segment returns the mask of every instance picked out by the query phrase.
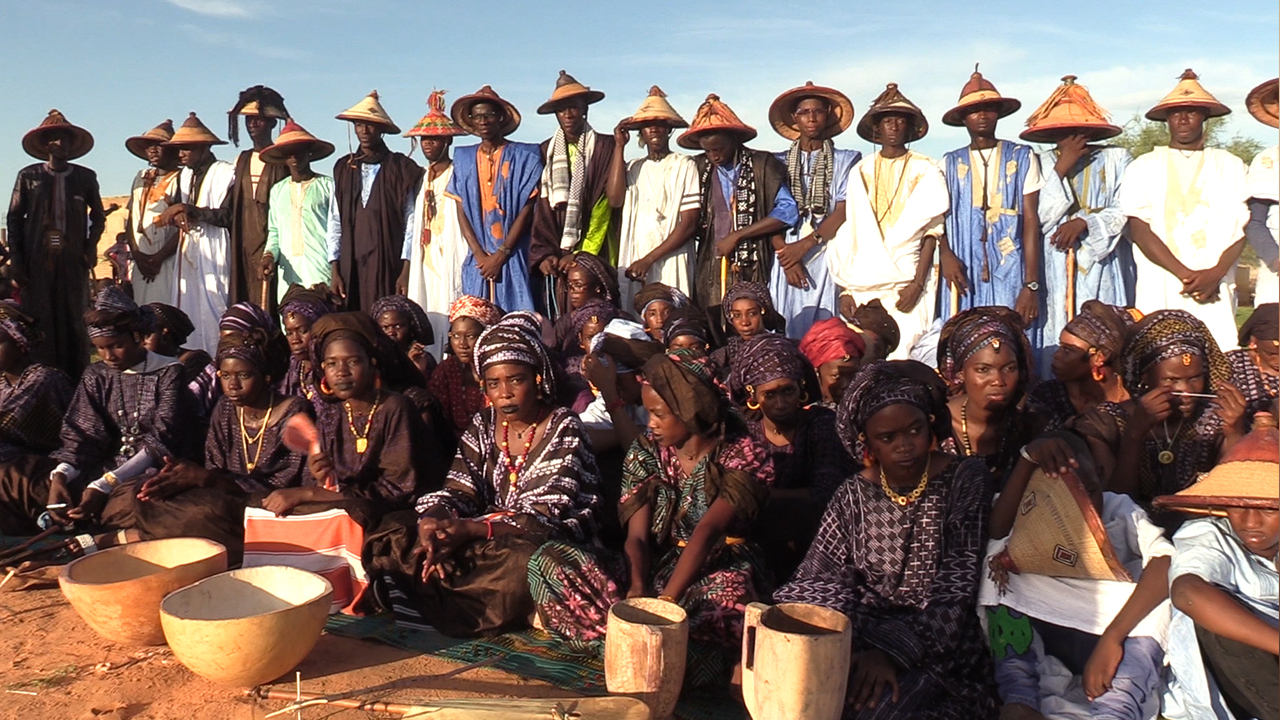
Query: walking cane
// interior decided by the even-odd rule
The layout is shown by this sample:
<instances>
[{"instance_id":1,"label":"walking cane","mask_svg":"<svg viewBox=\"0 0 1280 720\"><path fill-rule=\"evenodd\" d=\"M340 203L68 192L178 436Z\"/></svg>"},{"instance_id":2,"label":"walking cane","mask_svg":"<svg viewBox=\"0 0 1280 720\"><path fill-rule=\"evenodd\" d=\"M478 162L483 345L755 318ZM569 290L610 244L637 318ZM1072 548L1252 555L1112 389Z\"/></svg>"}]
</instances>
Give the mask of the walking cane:
<instances>
[{"instance_id":1,"label":"walking cane","mask_svg":"<svg viewBox=\"0 0 1280 720\"><path fill-rule=\"evenodd\" d=\"M960 300L960 292L958 286L953 283L949 283L951 292L951 310L950 317L954 317L958 313Z\"/></svg>"},{"instance_id":2,"label":"walking cane","mask_svg":"<svg viewBox=\"0 0 1280 720\"><path fill-rule=\"evenodd\" d=\"M1069 248L1066 254L1066 300L1067 320L1071 321L1074 317L1076 313L1075 291L1076 277L1076 252L1074 248Z\"/></svg>"},{"instance_id":3,"label":"walking cane","mask_svg":"<svg viewBox=\"0 0 1280 720\"><path fill-rule=\"evenodd\" d=\"M487 282L488 292L489 297L488 298L489 302L496 304L496 284L494 279L490 278Z\"/></svg>"},{"instance_id":4,"label":"walking cane","mask_svg":"<svg viewBox=\"0 0 1280 720\"><path fill-rule=\"evenodd\" d=\"M722 303L727 291L728 263L728 259L727 256L721 258L720 265L720 275L721 297Z\"/></svg>"},{"instance_id":5,"label":"walking cane","mask_svg":"<svg viewBox=\"0 0 1280 720\"><path fill-rule=\"evenodd\" d=\"M261 309L268 312L268 306L269 302L268 299L270 280L268 276L264 273L262 277L262 289L260 305Z\"/></svg>"}]
</instances>

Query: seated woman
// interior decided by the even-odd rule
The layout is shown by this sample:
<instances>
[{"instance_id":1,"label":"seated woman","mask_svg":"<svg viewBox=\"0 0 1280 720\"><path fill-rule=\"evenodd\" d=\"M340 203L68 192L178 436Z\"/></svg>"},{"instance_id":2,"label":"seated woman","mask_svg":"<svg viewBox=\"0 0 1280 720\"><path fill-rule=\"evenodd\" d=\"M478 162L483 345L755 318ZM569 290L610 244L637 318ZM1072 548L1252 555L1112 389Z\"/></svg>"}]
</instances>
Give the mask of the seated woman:
<instances>
[{"instance_id":1,"label":"seated woman","mask_svg":"<svg viewBox=\"0 0 1280 720\"><path fill-rule=\"evenodd\" d=\"M547 630L601 651L609 606L624 598L656 595L681 605L688 612L691 643L687 682L702 685L725 681L740 652L744 604L767 596L771 578L748 534L766 501L774 478L771 459L726 406L703 361L692 359L684 350L652 357L644 366L642 396L649 415L648 432L633 443L624 465L620 518L627 532L624 558L601 548L558 542L545 544L529 562L529 580L542 624Z\"/></svg>"},{"instance_id":2,"label":"seated woman","mask_svg":"<svg viewBox=\"0 0 1280 720\"><path fill-rule=\"evenodd\" d=\"M1102 471L1107 491L1127 494L1150 512L1155 522L1171 531L1182 521L1179 515L1152 511L1151 501L1156 496L1174 493L1190 485L1198 475L1214 468L1223 450L1243 434L1246 420L1244 398L1228 381L1229 365L1202 321L1181 310L1159 310L1147 316L1136 325L1121 358L1121 376L1132 398L1122 403L1105 402L1075 419L1070 426L1090 441L1091 449ZM1214 405L1207 402L1214 393L1217 397Z\"/></svg>"},{"instance_id":3,"label":"seated woman","mask_svg":"<svg viewBox=\"0 0 1280 720\"><path fill-rule=\"evenodd\" d=\"M859 369L867 345L860 334L839 318L829 318L814 323L799 344L799 349L816 371L821 396L814 404L834 411L843 395L845 389Z\"/></svg>"},{"instance_id":4,"label":"seated woman","mask_svg":"<svg viewBox=\"0 0 1280 720\"><path fill-rule=\"evenodd\" d=\"M595 539L598 510L597 465L577 415L552 403L556 393L550 359L529 317L516 313L487 328L477 343L474 361L491 405L479 412L463 438L443 488L418 498L417 513L401 513L389 518L364 548L379 609L394 611L398 622L419 626L430 625L453 637L488 636L527 626L534 608L527 577L528 558L549 538L586 543Z\"/></svg>"},{"instance_id":5,"label":"seated woman","mask_svg":"<svg viewBox=\"0 0 1280 720\"><path fill-rule=\"evenodd\" d=\"M413 404L403 395L383 389L379 368L387 361L377 351L380 332L366 313L349 312L324 315L313 326L314 361L324 373L318 390L324 401L316 415L321 451L309 456L301 485L274 490L262 500L262 509L250 508L245 513L245 566L303 563L309 570L319 567L335 586L334 610L350 606L363 590L366 578L362 565L339 558L334 562L321 552L339 545L347 549L346 557L358 556L366 534L378 526L384 515L411 508L415 497L439 485L441 458L425 456L420 439L427 433ZM291 552L282 554L273 550L283 543L296 546Z\"/></svg>"},{"instance_id":6,"label":"seated woman","mask_svg":"<svg viewBox=\"0 0 1280 720\"><path fill-rule=\"evenodd\" d=\"M1126 310L1107 305L1096 300L1088 300L1061 332L1058 346L1053 355L1051 368L1054 378L1037 383L1028 394L1026 406L1037 434L1062 428L1073 418L1102 402L1124 402L1129 396L1119 376L1119 359L1133 321Z\"/></svg>"},{"instance_id":7,"label":"seated woman","mask_svg":"<svg viewBox=\"0 0 1280 720\"><path fill-rule=\"evenodd\" d=\"M0 533L7 535L32 535L38 532L37 520L44 513L49 493L49 477L56 463L47 456L58 447L58 433L74 390L73 384L63 372L53 367L34 363L31 358L32 350L42 339L36 320L22 310L15 301L0 299Z\"/></svg>"},{"instance_id":8,"label":"seated woman","mask_svg":"<svg viewBox=\"0 0 1280 720\"><path fill-rule=\"evenodd\" d=\"M579 252L573 255L573 259L566 272L566 307L561 308L553 327L554 338L551 348L562 361L574 356L580 357L579 340L572 317L576 311L593 302L601 302L617 308L620 296L616 270L610 267L605 260L590 252Z\"/></svg>"},{"instance_id":9,"label":"seated woman","mask_svg":"<svg viewBox=\"0 0 1280 720\"><path fill-rule=\"evenodd\" d=\"M491 303L478 297L462 296L451 305L449 315L450 328L445 356L433 372L427 387L440 403L442 414L456 438L460 439L470 426L474 415L484 407L485 396L473 369L474 348L482 332L502 319L502 311Z\"/></svg>"},{"instance_id":10,"label":"seated woman","mask_svg":"<svg viewBox=\"0 0 1280 720\"><path fill-rule=\"evenodd\" d=\"M724 345L711 353L710 360L718 380L725 382L732 370L732 364L740 355L742 343L754 337L769 332L782 333L785 323L774 309L767 285L757 282L739 282L730 287L723 300L721 306L724 328L727 338Z\"/></svg>"},{"instance_id":11,"label":"seated woman","mask_svg":"<svg viewBox=\"0 0 1280 720\"><path fill-rule=\"evenodd\" d=\"M289 287L282 300L279 310L290 355L286 373L277 386L277 391L282 394L300 396L318 406L322 403L317 390L319 369L312 366L312 326L321 317L333 311L328 292L323 286L308 288L295 284Z\"/></svg>"},{"instance_id":12,"label":"seated woman","mask_svg":"<svg viewBox=\"0 0 1280 720\"><path fill-rule=\"evenodd\" d=\"M749 432L773 459L774 486L756 534L771 569L782 579L791 576L811 542L826 503L854 469L836 433L836 414L828 409L807 404L816 382L813 370L792 341L782 334L765 334L744 342L729 380L730 396L743 409Z\"/></svg>"},{"instance_id":13,"label":"seated woman","mask_svg":"<svg viewBox=\"0 0 1280 720\"><path fill-rule=\"evenodd\" d=\"M1280 683L1278 615L1276 558L1280 537L1280 496L1277 491L1279 437L1273 424L1253 431L1225 454L1223 461L1202 479L1175 495L1157 498L1156 506L1199 516L1183 525L1174 536L1175 551L1170 570L1170 595L1174 606L1168 654L1171 672L1163 700L1162 715L1169 720L1232 720L1250 718L1275 718L1280 711Z\"/></svg>"},{"instance_id":14,"label":"seated woman","mask_svg":"<svg viewBox=\"0 0 1280 720\"><path fill-rule=\"evenodd\" d=\"M664 317L663 324L658 338L668 350L686 350L695 357L702 358L709 354L711 337L704 314L695 308L685 307L672 311ZM651 338L654 334L646 328Z\"/></svg>"},{"instance_id":15,"label":"seated woman","mask_svg":"<svg viewBox=\"0 0 1280 720\"><path fill-rule=\"evenodd\" d=\"M939 438L950 433L951 421L944 388L931 369L914 361L876 362L862 369L847 390L838 411L839 433L851 455L866 458L867 467L843 484L829 503L818 534L793 579L774 593L774 601L816 604L846 613L854 623L854 656L844 718L990 718L996 709L991 660L973 600L980 580L993 482L990 472L979 458L960 458L932 449Z\"/></svg>"},{"instance_id":16,"label":"seated woman","mask_svg":"<svg viewBox=\"0 0 1280 720\"><path fill-rule=\"evenodd\" d=\"M638 318L653 340L662 341L665 325L669 316L676 311L690 309L690 301L687 295L678 289L659 282L645 284L633 299L633 307Z\"/></svg>"},{"instance_id":17,"label":"seated woman","mask_svg":"<svg viewBox=\"0 0 1280 720\"><path fill-rule=\"evenodd\" d=\"M1232 381L1242 393L1246 402L1246 413L1250 418L1257 412L1270 410L1280 393L1280 307L1275 303L1267 303L1256 307L1239 331L1239 348L1225 353L1231 372Z\"/></svg>"},{"instance_id":18,"label":"seated woman","mask_svg":"<svg viewBox=\"0 0 1280 720\"><path fill-rule=\"evenodd\" d=\"M961 313L949 319L942 329L938 347L939 372L952 394L949 403L952 433L940 435L939 442L943 450L964 457L982 457L1000 487L1008 476L1030 434L1022 404L1031 376L1029 344L1022 330L1022 319L1011 309L999 307L979 307Z\"/></svg>"},{"instance_id":19,"label":"seated woman","mask_svg":"<svg viewBox=\"0 0 1280 720\"><path fill-rule=\"evenodd\" d=\"M426 313L420 305L404 295L392 295L377 299L370 310L370 315L380 329L392 342L399 353L419 371L423 384L429 379L437 363L437 359L426 349L435 343L434 332Z\"/></svg>"},{"instance_id":20,"label":"seated woman","mask_svg":"<svg viewBox=\"0 0 1280 720\"><path fill-rule=\"evenodd\" d=\"M150 329L144 340L144 345L148 351L158 355L176 358L183 366L188 387L195 398L201 417L207 417L218 397L219 388L216 375L217 370L212 358L202 349L187 349L182 346L195 329L186 313L175 307L160 303L151 303L142 307L144 314L149 314L152 321Z\"/></svg>"},{"instance_id":21,"label":"seated woman","mask_svg":"<svg viewBox=\"0 0 1280 720\"><path fill-rule=\"evenodd\" d=\"M603 301L591 300L576 309L569 315L570 327L575 343L572 349L562 353L558 359L564 369L567 379L571 382L580 383L584 380L582 364L585 356L590 349L592 339L604 330L610 321L624 317L617 307ZM581 407L574 410L581 411Z\"/></svg>"}]
</instances>

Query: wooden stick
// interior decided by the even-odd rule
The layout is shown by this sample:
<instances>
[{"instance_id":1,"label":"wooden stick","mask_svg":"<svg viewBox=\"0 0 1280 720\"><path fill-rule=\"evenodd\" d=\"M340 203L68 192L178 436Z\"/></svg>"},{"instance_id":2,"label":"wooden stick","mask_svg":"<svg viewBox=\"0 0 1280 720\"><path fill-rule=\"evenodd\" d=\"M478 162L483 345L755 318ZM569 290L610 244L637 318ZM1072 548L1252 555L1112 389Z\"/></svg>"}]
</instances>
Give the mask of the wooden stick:
<instances>
[{"instance_id":1,"label":"wooden stick","mask_svg":"<svg viewBox=\"0 0 1280 720\"><path fill-rule=\"evenodd\" d=\"M268 311L269 307L270 278L263 272L262 279L262 290L260 306L264 311Z\"/></svg>"},{"instance_id":2,"label":"wooden stick","mask_svg":"<svg viewBox=\"0 0 1280 720\"><path fill-rule=\"evenodd\" d=\"M496 283L494 279L490 278L488 281L488 295L489 293L488 301L491 303L496 304Z\"/></svg>"},{"instance_id":3,"label":"wooden stick","mask_svg":"<svg viewBox=\"0 0 1280 720\"><path fill-rule=\"evenodd\" d=\"M720 266L721 302L727 293L728 263L728 259L727 256L721 258Z\"/></svg>"},{"instance_id":4,"label":"wooden stick","mask_svg":"<svg viewBox=\"0 0 1280 720\"><path fill-rule=\"evenodd\" d=\"M580 717L584 720L636 720L649 717L648 710L641 701L631 698L615 696L572 698L441 698L429 701L422 705L373 701L303 693L299 696L293 691L260 687L246 691L247 696L262 699L290 701L290 705L272 713L269 717L295 712L304 707L323 706L393 714L412 718L425 717L446 719L492 717L507 720L550 720L556 718Z\"/></svg>"},{"instance_id":5,"label":"wooden stick","mask_svg":"<svg viewBox=\"0 0 1280 720\"><path fill-rule=\"evenodd\" d=\"M1069 248L1066 254L1066 300L1067 320L1071 321L1074 317L1076 313L1075 291L1076 279L1076 256L1074 248Z\"/></svg>"},{"instance_id":6,"label":"wooden stick","mask_svg":"<svg viewBox=\"0 0 1280 720\"><path fill-rule=\"evenodd\" d=\"M951 291L951 300L950 304L951 310L950 317L957 315L959 311L960 295L959 287L953 283L948 283Z\"/></svg>"},{"instance_id":7,"label":"wooden stick","mask_svg":"<svg viewBox=\"0 0 1280 720\"><path fill-rule=\"evenodd\" d=\"M61 526L56 524L51 527L32 537L20 544L14 547L0 552L0 562L7 562L10 556L18 556L25 550L35 544L59 531L65 529Z\"/></svg>"}]
</instances>

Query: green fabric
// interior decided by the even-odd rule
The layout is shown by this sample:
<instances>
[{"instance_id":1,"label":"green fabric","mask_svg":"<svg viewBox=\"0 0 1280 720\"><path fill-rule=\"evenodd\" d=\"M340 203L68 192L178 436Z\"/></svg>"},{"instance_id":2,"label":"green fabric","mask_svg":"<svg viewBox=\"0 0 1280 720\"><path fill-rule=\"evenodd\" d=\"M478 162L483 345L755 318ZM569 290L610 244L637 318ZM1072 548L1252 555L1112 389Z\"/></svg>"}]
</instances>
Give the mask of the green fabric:
<instances>
[{"instance_id":1,"label":"green fabric","mask_svg":"<svg viewBox=\"0 0 1280 720\"><path fill-rule=\"evenodd\" d=\"M607 195L601 195L587 216L586 231L581 238L578 249L588 252L606 259L610 265L616 267L619 255L620 239L612 226L614 212L608 201ZM578 152L577 144L571 144L567 146L570 167L572 167Z\"/></svg>"},{"instance_id":2,"label":"green fabric","mask_svg":"<svg viewBox=\"0 0 1280 720\"><path fill-rule=\"evenodd\" d=\"M1006 606L1001 605L994 608L987 608L989 644L996 661L1012 656L1022 655L1031 647L1034 635L1030 617L1012 610Z\"/></svg>"},{"instance_id":3,"label":"green fabric","mask_svg":"<svg viewBox=\"0 0 1280 720\"><path fill-rule=\"evenodd\" d=\"M397 625L391 615L380 615L363 617L341 614L330 616L326 622L325 633L336 636L364 640L375 640L390 646L426 654L436 653L459 643L457 639L449 638L431 628L424 629L410 628Z\"/></svg>"},{"instance_id":4,"label":"green fabric","mask_svg":"<svg viewBox=\"0 0 1280 720\"><path fill-rule=\"evenodd\" d=\"M319 283L328 284L332 278L327 237L330 198L333 192L333 179L327 176L316 175L307 188L302 199L301 231L303 252L300 257L283 256L281 248L291 248L291 238L294 231L294 216L292 192L293 180L287 177L274 185L269 194L266 252L275 258L277 265L277 300L281 302L291 283L309 287Z\"/></svg>"}]
</instances>

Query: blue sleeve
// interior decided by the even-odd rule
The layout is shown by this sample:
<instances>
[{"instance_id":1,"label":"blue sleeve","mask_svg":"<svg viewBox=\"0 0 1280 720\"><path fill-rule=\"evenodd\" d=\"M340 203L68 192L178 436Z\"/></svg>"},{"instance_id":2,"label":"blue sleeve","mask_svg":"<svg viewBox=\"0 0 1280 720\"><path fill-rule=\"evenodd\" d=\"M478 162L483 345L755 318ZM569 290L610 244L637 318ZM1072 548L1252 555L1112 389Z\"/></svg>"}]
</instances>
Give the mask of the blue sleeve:
<instances>
[{"instance_id":1,"label":"blue sleeve","mask_svg":"<svg viewBox=\"0 0 1280 720\"><path fill-rule=\"evenodd\" d=\"M768 217L779 220L789 227L794 227L799 219L798 208L787 184L780 184L774 200L774 205Z\"/></svg>"}]
</instances>

